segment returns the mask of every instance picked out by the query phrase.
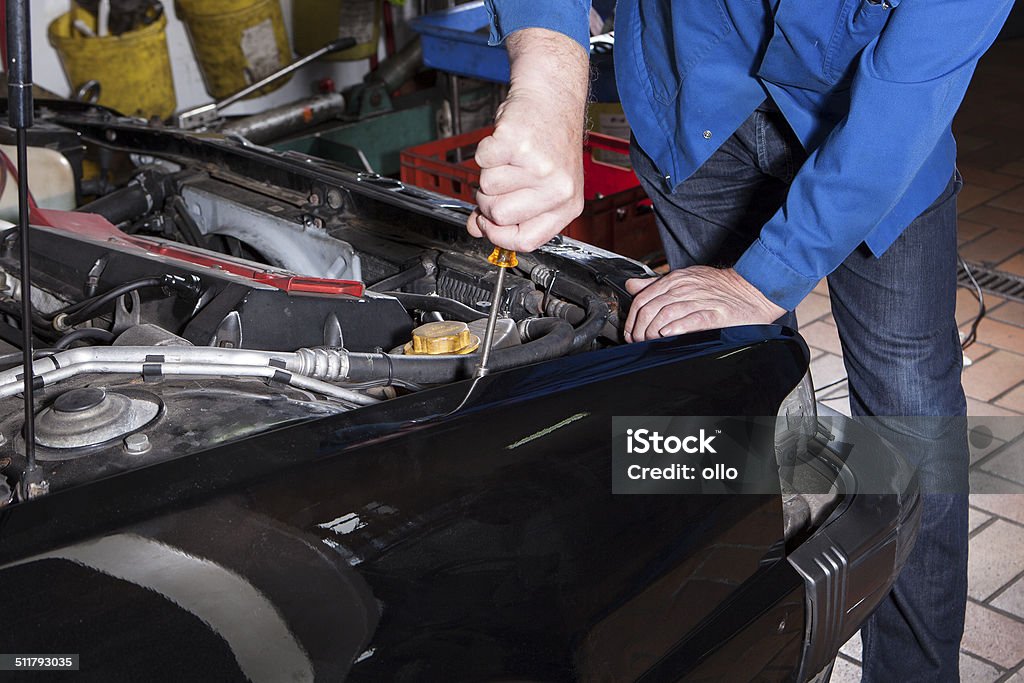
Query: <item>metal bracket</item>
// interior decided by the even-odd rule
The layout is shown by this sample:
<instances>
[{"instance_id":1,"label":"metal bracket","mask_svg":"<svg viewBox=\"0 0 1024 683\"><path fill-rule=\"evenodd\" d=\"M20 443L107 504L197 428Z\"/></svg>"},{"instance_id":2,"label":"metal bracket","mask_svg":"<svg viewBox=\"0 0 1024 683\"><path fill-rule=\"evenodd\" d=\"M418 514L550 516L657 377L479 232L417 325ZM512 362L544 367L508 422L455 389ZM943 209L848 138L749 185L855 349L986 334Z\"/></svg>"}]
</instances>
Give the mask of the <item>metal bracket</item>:
<instances>
[{"instance_id":1,"label":"metal bracket","mask_svg":"<svg viewBox=\"0 0 1024 683\"><path fill-rule=\"evenodd\" d=\"M138 292L134 290L118 298L115 306L112 333L117 335L132 327L139 325L141 321L141 301ZM130 300L131 310L126 305L126 300Z\"/></svg>"}]
</instances>

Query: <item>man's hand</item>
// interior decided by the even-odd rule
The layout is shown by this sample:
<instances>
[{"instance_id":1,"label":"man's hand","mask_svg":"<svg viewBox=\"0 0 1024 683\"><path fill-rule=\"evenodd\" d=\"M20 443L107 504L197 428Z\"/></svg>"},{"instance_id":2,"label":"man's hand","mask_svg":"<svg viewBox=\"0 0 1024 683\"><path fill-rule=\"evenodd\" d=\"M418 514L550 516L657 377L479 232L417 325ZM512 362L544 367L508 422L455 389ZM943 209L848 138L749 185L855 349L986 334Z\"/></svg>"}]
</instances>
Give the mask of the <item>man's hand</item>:
<instances>
[{"instance_id":1,"label":"man's hand","mask_svg":"<svg viewBox=\"0 0 1024 683\"><path fill-rule=\"evenodd\" d=\"M479 207L468 219L467 230L476 237L486 236L494 245L517 251L529 252L546 243L581 213L583 205L582 143L589 74L589 58L580 45L567 36L544 29L531 28L518 31L507 40L512 72L509 95L498 111L494 133L479 143L475 158L482 170L477 202Z\"/></svg>"},{"instance_id":2,"label":"man's hand","mask_svg":"<svg viewBox=\"0 0 1024 683\"><path fill-rule=\"evenodd\" d=\"M642 341L702 330L746 324L770 324L787 312L768 299L758 290L732 269L718 269L703 265L673 271L659 278L634 278L626 281L626 288L634 297L625 326L626 342Z\"/></svg>"}]
</instances>

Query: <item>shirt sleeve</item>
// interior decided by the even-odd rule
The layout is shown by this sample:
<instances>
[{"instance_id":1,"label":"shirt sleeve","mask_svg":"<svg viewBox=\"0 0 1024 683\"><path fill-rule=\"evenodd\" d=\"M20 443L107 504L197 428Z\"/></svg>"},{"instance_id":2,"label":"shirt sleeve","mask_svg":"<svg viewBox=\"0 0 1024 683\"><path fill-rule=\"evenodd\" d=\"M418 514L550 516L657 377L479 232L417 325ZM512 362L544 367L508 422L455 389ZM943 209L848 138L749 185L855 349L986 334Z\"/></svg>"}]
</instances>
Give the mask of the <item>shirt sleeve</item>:
<instances>
[{"instance_id":1,"label":"shirt sleeve","mask_svg":"<svg viewBox=\"0 0 1024 683\"><path fill-rule=\"evenodd\" d=\"M532 0L486 0L485 4L491 19L490 45L499 45L510 35L516 31L527 28L543 28L561 33L575 40L589 53L590 47L589 18L590 0L546 0L539 2Z\"/></svg>"},{"instance_id":2,"label":"shirt sleeve","mask_svg":"<svg viewBox=\"0 0 1024 683\"><path fill-rule=\"evenodd\" d=\"M863 50L852 82L850 112L809 157L795 177L782 208L763 227L759 237L738 261L734 269L768 298L786 310L793 310L821 278L834 271L896 205L949 129L978 61L995 39L1012 5L1012 0L903 0L893 11L883 31Z\"/></svg>"}]
</instances>

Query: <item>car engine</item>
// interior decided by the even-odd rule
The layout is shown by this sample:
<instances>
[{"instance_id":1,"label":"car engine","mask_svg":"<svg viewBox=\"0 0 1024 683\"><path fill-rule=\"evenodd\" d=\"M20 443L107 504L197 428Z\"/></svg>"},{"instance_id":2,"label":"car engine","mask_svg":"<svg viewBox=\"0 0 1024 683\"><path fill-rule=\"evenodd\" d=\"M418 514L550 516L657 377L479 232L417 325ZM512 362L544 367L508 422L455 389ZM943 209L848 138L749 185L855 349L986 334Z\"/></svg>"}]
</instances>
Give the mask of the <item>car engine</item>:
<instances>
[{"instance_id":1,"label":"car engine","mask_svg":"<svg viewBox=\"0 0 1024 683\"><path fill-rule=\"evenodd\" d=\"M32 214L32 324L35 337L36 453L51 491L229 442L288 423L349 411L461 380L471 387L497 272L485 259L491 245L466 235L463 226L469 207L382 177L352 172L291 153L276 153L241 142L153 130L130 122L64 114L54 116L36 133L38 146L74 151L76 210L35 207ZM559 240L528 256L505 279L491 368L497 371L619 343L617 311L622 291L604 271L612 263L621 279L650 272L640 265L571 240ZM0 328L7 352L0 359L0 465L13 487L25 464L19 339L21 278L16 231L10 223L0 238Z\"/></svg>"}]
</instances>

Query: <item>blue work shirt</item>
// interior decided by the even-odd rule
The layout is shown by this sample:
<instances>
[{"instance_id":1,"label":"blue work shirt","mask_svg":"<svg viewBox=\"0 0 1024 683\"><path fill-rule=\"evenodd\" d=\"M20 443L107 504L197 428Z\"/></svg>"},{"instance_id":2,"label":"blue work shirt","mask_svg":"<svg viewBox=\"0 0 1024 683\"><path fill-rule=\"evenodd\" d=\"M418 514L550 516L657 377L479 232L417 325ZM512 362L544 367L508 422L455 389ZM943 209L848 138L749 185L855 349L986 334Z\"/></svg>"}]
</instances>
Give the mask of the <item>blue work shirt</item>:
<instances>
[{"instance_id":1,"label":"blue work shirt","mask_svg":"<svg viewBox=\"0 0 1024 683\"><path fill-rule=\"evenodd\" d=\"M980 56L990 47L1013 5L1012 0L772 0L618 0L616 12L616 74L622 104L638 144L654 160L670 190L688 177L724 142L769 94L810 154L794 179L783 207L763 226L759 237L736 263L735 270L776 304L790 311L862 242L878 257L893 243L905 227L937 198L954 172L955 144L950 127ZM492 15L491 43L498 44L516 30L532 27L552 29L589 46L587 0L486 0Z\"/></svg>"}]
</instances>

